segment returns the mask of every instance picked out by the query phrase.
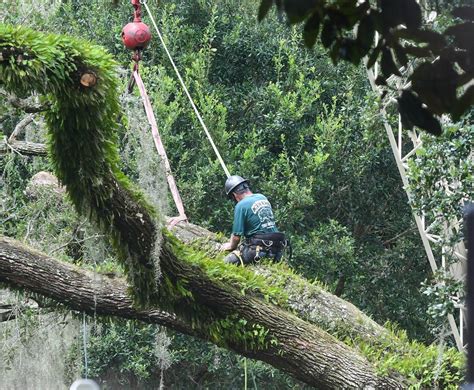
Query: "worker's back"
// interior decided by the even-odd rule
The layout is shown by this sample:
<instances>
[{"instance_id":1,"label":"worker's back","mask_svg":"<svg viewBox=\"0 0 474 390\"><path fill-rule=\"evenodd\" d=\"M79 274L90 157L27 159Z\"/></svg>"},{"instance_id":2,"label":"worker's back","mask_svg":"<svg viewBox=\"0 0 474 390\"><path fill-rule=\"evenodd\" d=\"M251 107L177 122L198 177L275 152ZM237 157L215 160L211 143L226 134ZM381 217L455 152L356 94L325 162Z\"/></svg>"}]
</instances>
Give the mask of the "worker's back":
<instances>
[{"instance_id":1,"label":"worker's back","mask_svg":"<svg viewBox=\"0 0 474 390\"><path fill-rule=\"evenodd\" d=\"M247 196L236 204L234 212L233 234L240 236L250 237L258 233L267 233L278 232L275 222L271 204L265 196L257 193L258 194L252 194Z\"/></svg>"}]
</instances>

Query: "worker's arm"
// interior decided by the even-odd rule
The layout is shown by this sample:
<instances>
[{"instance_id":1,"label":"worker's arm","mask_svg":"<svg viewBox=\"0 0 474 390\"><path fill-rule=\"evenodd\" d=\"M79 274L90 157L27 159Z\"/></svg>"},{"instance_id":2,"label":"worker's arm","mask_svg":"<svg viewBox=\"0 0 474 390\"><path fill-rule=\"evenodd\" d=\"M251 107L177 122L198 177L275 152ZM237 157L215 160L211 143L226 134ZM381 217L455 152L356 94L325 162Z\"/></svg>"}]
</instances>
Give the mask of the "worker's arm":
<instances>
[{"instance_id":1,"label":"worker's arm","mask_svg":"<svg viewBox=\"0 0 474 390\"><path fill-rule=\"evenodd\" d=\"M229 242L222 244L221 249L221 250L226 251L231 251L236 249L240 241L240 236L234 235L232 235Z\"/></svg>"}]
</instances>

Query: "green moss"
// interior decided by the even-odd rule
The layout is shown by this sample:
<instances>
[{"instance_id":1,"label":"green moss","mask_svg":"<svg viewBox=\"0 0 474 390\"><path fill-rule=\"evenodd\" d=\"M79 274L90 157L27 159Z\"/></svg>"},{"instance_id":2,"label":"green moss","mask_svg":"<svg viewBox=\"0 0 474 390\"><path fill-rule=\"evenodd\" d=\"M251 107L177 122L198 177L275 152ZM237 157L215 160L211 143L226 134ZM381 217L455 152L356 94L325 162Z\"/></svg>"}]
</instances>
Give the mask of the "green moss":
<instances>
[{"instance_id":1,"label":"green moss","mask_svg":"<svg viewBox=\"0 0 474 390\"><path fill-rule=\"evenodd\" d=\"M458 389L464 377L463 370L465 363L464 355L454 348L450 347L440 347L434 344L428 346L418 342L409 340L405 331L398 330L392 325L388 323L384 326L388 329L387 336L376 339L372 338L369 340L353 334L341 325L334 334L339 339L358 351L373 363L378 373L383 376L395 372L399 373L410 381L410 389L431 389L435 388L450 389Z\"/></svg>"},{"instance_id":2,"label":"green moss","mask_svg":"<svg viewBox=\"0 0 474 390\"><path fill-rule=\"evenodd\" d=\"M270 285L264 276L256 274L251 267L241 267L224 263L222 255L212 259L205 253L200 250L195 249L196 245L191 246L184 245L169 232L166 231L162 234L166 235L167 242L171 243L173 252L182 260L200 268L212 281L222 282L235 288L243 295L250 294L264 299L268 302L287 308L288 297L286 293L278 283ZM202 242L196 246L201 246Z\"/></svg>"},{"instance_id":3,"label":"green moss","mask_svg":"<svg viewBox=\"0 0 474 390\"><path fill-rule=\"evenodd\" d=\"M209 334L213 342L219 345L227 347L232 346L232 342L241 345L243 344L245 349L254 350L265 349L271 346L275 346L278 344L277 340L270 335L269 330L259 324L249 322L246 319L240 318L236 315L230 315L225 318L214 321L209 327Z\"/></svg>"},{"instance_id":4,"label":"green moss","mask_svg":"<svg viewBox=\"0 0 474 390\"><path fill-rule=\"evenodd\" d=\"M156 218L156 213L143 196L119 170L116 142L117 119L120 112L115 60L105 50L86 41L58 35L40 33L26 28L0 24L0 80L3 88L20 96L37 92L51 103L51 108L45 115L49 132L48 144L56 175L67 188L71 200L80 213L91 216L110 237L118 253L118 257L126 272L128 281L133 287L133 296L138 303L146 304L152 298L155 288L155 276L150 262L152 243L127 245L126 228L117 221L128 213L136 212L137 203L142 213ZM83 87L79 82L81 74L86 70L97 75L97 85L91 88ZM134 201L127 204L126 198Z\"/></svg>"}]
</instances>

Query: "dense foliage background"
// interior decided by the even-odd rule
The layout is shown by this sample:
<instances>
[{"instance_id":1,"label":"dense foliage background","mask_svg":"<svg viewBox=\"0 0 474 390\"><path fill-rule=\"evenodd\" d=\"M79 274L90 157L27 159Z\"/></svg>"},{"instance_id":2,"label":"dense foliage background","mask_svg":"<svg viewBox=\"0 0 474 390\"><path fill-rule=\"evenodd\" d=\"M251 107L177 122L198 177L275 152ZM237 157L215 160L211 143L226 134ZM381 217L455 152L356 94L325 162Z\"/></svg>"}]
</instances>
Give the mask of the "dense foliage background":
<instances>
[{"instance_id":1,"label":"dense foliage background","mask_svg":"<svg viewBox=\"0 0 474 390\"><path fill-rule=\"evenodd\" d=\"M176 62L231 172L249 178L254 191L265 193L273 204L279 228L292 238L294 255L290 264L308 279L316 279L381 322L391 321L407 331L412 338L429 343L436 340L442 319L426 313L433 297L420 291L421 283L431 278L428 265L379 115L377 98L370 92L365 70L346 64L333 65L323 48L304 49L297 27L289 27L273 15L260 23L256 22L257 5L253 0L147 1L152 9ZM242 388L245 362L236 355L192 339L138 323L92 319L88 351L91 374L106 380L118 375L120 381L142 388L163 374L165 384L174 388L205 387ZM222 195L225 176L182 91L157 38L144 53L141 73L152 99L159 126L190 221L228 235L231 225L233 205ZM60 195L47 192L31 193L27 184L36 171L52 169L47 158L27 157L10 154L0 160L2 200L0 214L0 233L21 239L55 256L112 272L117 270L110 249L93 227L76 215L69 203ZM48 7L26 2L6 6L5 22L28 25L36 29L74 35L102 44L118 59L124 89L129 77L130 54L121 46L120 29L130 20L132 9L128 2L80 1L57 1ZM163 174L147 133L147 124L136 94L121 98L126 116L121 118L120 141L124 172L143 186L159 206L173 216L172 202L165 202ZM419 158L424 174L412 177L415 183L430 174L439 175L434 166L429 173L423 157L430 154L435 144L441 156L443 145L461 151L456 161L469 155L473 131L469 115L460 124L451 126L442 144L427 142L427 152ZM260 362L245 361L252 387L301 388L300 384ZM25 113L8 105L8 97L0 93L1 131L8 137ZM81 371L80 332L67 355L70 373ZM27 128L27 139L45 142L42 119L38 114ZM466 194L473 194L470 164L461 169Z\"/></svg>"}]
</instances>

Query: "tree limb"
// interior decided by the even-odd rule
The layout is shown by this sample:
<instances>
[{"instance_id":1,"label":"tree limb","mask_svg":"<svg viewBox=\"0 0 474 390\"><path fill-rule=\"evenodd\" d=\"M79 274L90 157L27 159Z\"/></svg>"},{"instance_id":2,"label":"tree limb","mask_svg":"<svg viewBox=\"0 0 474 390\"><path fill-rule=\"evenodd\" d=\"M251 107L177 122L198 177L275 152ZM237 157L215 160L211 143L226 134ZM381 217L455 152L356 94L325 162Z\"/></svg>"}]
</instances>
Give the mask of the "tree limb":
<instances>
[{"instance_id":1,"label":"tree limb","mask_svg":"<svg viewBox=\"0 0 474 390\"><path fill-rule=\"evenodd\" d=\"M2 140L0 140L0 155L4 155L11 152L17 153L21 155L32 156L47 156L47 148L45 144L36 143L25 141L19 141L15 140L11 142L5 138Z\"/></svg>"},{"instance_id":2,"label":"tree limb","mask_svg":"<svg viewBox=\"0 0 474 390\"><path fill-rule=\"evenodd\" d=\"M27 126L33 121L34 116L35 115L30 113L25 116L15 127L14 131L13 131L8 139L8 143L14 142L19 136L23 134L26 127Z\"/></svg>"},{"instance_id":3,"label":"tree limb","mask_svg":"<svg viewBox=\"0 0 474 390\"><path fill-rule=\"evenodd\" d=\"M227 339L227 346L240 354L265 361L320 389L339 388L403 388L402 382L390 377L380 378L368 362L354 351L318 328L280 309L253 297L236 294L225 286L207 282L193 268L194 278L181 263L174 262L177 273L190 279L190 283L199 285L202 293L198 300L204 300L217 311L229 313L238 310L243 317L260 324L277 340L277 344L261 348L251 348L238 340ZM11 239L0 237L0 281L47 296L64 304L72 309L93 313L137 319L149 323L156 323L187 334L209 340L209 331L208 324L197 324L193 327L183 316L174 315L155 308L139 309L133 307L132 302L127 293L127 286L121 278L112 278L85 270L68 263L60 262L29 248ZM164 247L161 259L174 256Z\"/></svg>"}]
</instances>

